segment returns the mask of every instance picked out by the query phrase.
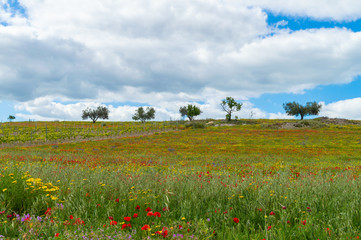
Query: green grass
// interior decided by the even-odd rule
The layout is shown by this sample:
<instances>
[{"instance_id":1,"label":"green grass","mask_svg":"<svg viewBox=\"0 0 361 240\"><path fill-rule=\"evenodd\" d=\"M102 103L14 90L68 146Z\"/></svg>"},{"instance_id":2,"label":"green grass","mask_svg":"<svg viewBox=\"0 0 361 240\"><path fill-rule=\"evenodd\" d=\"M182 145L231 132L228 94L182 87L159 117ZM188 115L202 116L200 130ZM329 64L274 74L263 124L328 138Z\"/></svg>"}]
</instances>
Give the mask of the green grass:
<instances>
[{"instance_id":1,"label":"green grass","mask_svg":"<svg viewBox=\"0 0 361 240\"><path fill-rule=\"evenodd\" d=\"M117 139L28 147L10 147L2 150L0 154L0 212L5 211L0 217L0 233L4 238L45 239L53 238L66 239L98 238L104 239L110 236L116 239L158 239L163 238L182 239L357 239L361 230L361 189L360 171L361 151L359 145L361 128L350 124L339 128L332 125L315 129L273 129L261 127L262 121L253 124L219 127L209 127ZM147 207L160 213L161 217L147 216ZM32 219L24 220L25 214L30 214ZM33 182L34 188L29 187L30 178ZM123 217L132 217L129 223ZM143 230L145 225L149 225L149 230ZM50 208L51 215L44 214ZM132 218L137 212L138 218Z\"/></svg>"}]
</instances>

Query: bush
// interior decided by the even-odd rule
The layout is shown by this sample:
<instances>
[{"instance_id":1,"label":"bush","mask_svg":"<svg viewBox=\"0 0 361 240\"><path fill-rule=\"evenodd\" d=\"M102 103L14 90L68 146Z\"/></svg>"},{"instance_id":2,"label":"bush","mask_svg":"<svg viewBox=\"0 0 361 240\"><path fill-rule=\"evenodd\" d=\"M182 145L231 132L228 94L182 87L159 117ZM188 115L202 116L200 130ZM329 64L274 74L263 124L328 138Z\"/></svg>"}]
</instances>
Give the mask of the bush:
<instances>
[{"instance_id":1,"label":"bush","mask_svg":"<svg viewBox=\"0 0 361 240\"><path fill-rule=\"evenodd\" d=\"M205 128L206 126L207 125L203 122L196 122L192 121L194 122L187 122L185 125L186 128L190 128L190 127L194 129Z\"/></svg>"},{"instance_id":2,"label":"bush","mask_svg":"<svg viewBox=\"0 0 361 240\"><path fill-rule=\"evenodd\" d=\"M294 124L295 127L300 128L320 128L327 127L328 125L316 120L317 121L313 120L302 120Z\"/></svg>"}]
</instances>

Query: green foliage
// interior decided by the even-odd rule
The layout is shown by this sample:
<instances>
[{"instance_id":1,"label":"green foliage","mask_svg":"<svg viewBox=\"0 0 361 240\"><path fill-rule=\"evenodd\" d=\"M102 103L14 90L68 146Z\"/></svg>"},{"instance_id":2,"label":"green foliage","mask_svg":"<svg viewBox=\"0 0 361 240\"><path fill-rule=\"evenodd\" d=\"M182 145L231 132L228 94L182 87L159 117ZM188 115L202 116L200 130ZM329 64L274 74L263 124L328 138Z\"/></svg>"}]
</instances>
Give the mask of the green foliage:
<instances>
[{"instance_id":1,"label":"green foliage","mask_svg":"<svg viewBox=\"0 0 361 240\"><path fill-rule=\"evenodd\" d=\"M300 115L302 121L304 117L304 116L311 115L318 115L322 106L321 104L317 104L317 102L313 101L315 102L307 102L306 106L303 106L298 103L294 102L292 102L284 103L283 106L287 114L291 116L296 116L296 117Z\"/></svg>"},{"instance_id":2,"label":"green foliage","mask_svg":"<svg viewBox=\"0 0 361 240\"><path fill-rule=\"evenodd\" d=\"M31 212L35 214L41 214L53 200L58 200L54 195L59 189L58 187L54 186L50 183L45 183L39 178L34 178L27 172L23 173L18 169L14 166L0 172L0 209L5 209L9 212L13 212L19 214L23 214Z\"/></svg>"},{"instance_id":3,"label":"green foliage","mask_svg":"<svg viewBox=\"0 0 361 240\"><path fill-rule=\"evenodd\" d=\"M12 115L9 115L8 119L11 123L12 120L15 120L16 117Z\"/></svg>"},{"instance_id":4,"label":"green foliage","mask_svg":"<svg viewBox=\"0 0 361 240\"><path fill-rule=\"evenodd\" d=\"M191 122L187 122L185 125L185 127L190 128L190 127L194 129L201 128L205 128L206 126L205 122L196 121L198 122L193 121Z\"/></svg>"},{"instance_id":5,"label":"green foliage","mask_svg":"<svg viewBox=\"0 0 361 240\"><path fill-rule=\"evenodd\" d=\"M82 115L82 119L85 120L89 118L95 123L99 118L102 119L109 119L109 110L107 107L103 106L98 106L97 109L92 109L88 108L84 110L83 111Z\"/></svg>"},{"instance_id":6,"label":"green foliage","mask_svg":"<svg viewBox=\"0 0 361 240\"><path fill-rule=\"evenodd\" d=\"M188 104L188 106L186 106L180 107L179 111L182 117L183 117L187 116L190 121L194 120L194 116L195 117L201 114L202 112L199 107L198 107L195 105Z\"/></svg>"},{"instance_id":7,"label":"green foliage","mask_svg":"<svg viewBox=\"0 0 361 240\"><path fill-rule=\"evenodd\" d=\"M222 100L221 105L222 109L227 113L226 115L226 119L227 121L231 121L232 113L238 111L240 111L243 104L242 103L238 103L231 97L227 97L226 99Z\"/></svg>"},{"instance_id":8,"label":"green foliage","mask_svg":"<svg viewBox=\"0 0 361 240\"><path fill-rule=\"evenodd\" d=\"M327 124L321 122L316 120L304 120L300 121L294 124L295 127L300 128L323 128L327 127Z\"/></svg>"},{"instance_id":9,"label":"green foliage","mask_svg":"<svg viewBox=\"0 0 361 240\"><path fill-rule=\"evenodd\" d=\"M155 109L151 107L152 108L148 107L144 110L144 108L143 107L139 107L136 111L132 118L134 120L139 120L143 123L145 123L145 121L150 120L155 118Z\"/></svg>"}]
</instances>

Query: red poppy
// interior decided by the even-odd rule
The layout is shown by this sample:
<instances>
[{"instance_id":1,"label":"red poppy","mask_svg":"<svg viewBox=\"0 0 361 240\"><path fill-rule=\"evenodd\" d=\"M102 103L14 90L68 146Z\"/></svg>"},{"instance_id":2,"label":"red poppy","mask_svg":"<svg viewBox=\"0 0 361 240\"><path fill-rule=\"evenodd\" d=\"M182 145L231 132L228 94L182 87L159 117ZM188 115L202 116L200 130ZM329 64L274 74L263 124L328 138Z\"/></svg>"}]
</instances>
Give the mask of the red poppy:
<instances>
[{"instance_id":1,"label":"red poppy","mask_svg":"<svg viewBox=\"0 0 361 240\"><path fill-rule=\"evenodd\" d=\"M149 212L152 211L150 207L148 207L148 209L147 207L145 211Z\"/></svg>"},{"instance_id":2,"label":"red poppy","mask_svg":"<svg viewBox=\"0 0 361 240\"><path fill-rule=\"evenodd\" d=\"M164 232L163 230L161 235L165 238L166 238L168 234L168 230L164 230Z\"/></svg>"},{"instance_id":3,"label":"red poppy","mask_svg":"<svg viewBox=\"0 0 361 240\"><path fill-rule=\"evenodd\" d=\"M71 214L70 217L71 220L74 218Z\"/></svg>"},{"instance_id":4,"label":"red poppy","mask_svg":"<svg viewBox=\"0 0 361 240\"><path fill-rule=\"evenodd\" d=\"M150 226L146 224L140 229L143 230L147 230L151 227Z\"/></svg>"},{"instance_id":5,"label":"red poppy","mask_svg":"<svg viewBox=\"0 0 361 240\"><path fill-rule=\"evenodd\" d=\"M303 220L302 223L304 225L306 225L306 220Z\"/></svg>"},{"instance_id":6,"label":"red poppy","mask_svg":"<svg viewBox=\"0 0 361 240\"><path fill-rule=\"evenodd\" d=\"M147 216L152 216L153 214L151 211L147 213Z\"/></svg>"},{"instance_id":7,"label":"red poppy","mask_svg":"<svg viewBox=\"0 0 361 240\"><path fill-rule=\"evenodd\" d=\"M271 210L270 215L274 215L276 214L272 211Z\"/></svg>"},{"instance_id":8,"label":"red poppy","mask_svg":"<svg viewBox=\"0 0 361 240\"><path fill-rule=\"evenodd\" d=\"M135 209L138 210L140 209L140 206L138 204Z\"/></svg>"},{"instance_id":9,"label":"red poppy","mask_svg":"<svg viewBox=\"0 0 361 240\"><path fill-rule=\"evenodd\" d=\"M235 223L239 223L239 218L233 218L233 220Z\"/></svg>"},{"instance_id":10,"label":"red poppy","mask_svg":"<svg viewBox=\"0 0 361 240\"><path fill-rule=\"evenodd\" d=\"M108 220L113 220L115 219L111 216L107 217L110 219Z\"/></svg>"},{"instance_id":11,"label":"red poppy","mask_svg":"<svg viewBox=\"0 0 361 240\"><path fill-rule=\"evenodd\" d=\"M128 226L127 227L131 228L132 225L130 223L126 225Z\"/></svg>"},{"instance_id":12,"label":"red poppy","mask_svg":"<svg viewBox=\"0 0 361 240\"><path fill-rule=\"evenodd\" d=\"M75 225L85 225L85 223L82 219L78 218L75 220L74 226Z\"/></svg>"},{"instance_id":13,"label":"red poppy","mask_svg":"<svg viewBox=\"0 0 361 240\"><path fill-rule=\"evenodd\" d=\"M124 223L121 228L122 229L126 228L127 226L128 225Z\"/></svg>"},{"instance_id":14,"label":"red poppy","mask_svg":"<svg viewBox=\"0 0 361 240\"><path fill-rule=\"evenodd\" d=\"M131 220L131 217L124 217L124 220L128 222Z\"/></svg>"},{"instance_id":15,"label":"red poppy","mask_svg":"<svg viewBox=\"0 0 361 240\"><path fill-rule=\"evenodd\" d=\"M59 237L59 233L57 233L56 232L55 237Z\"/></svg>"},{"instance_id":16,"label":"red poppy","mask_svg":"<svg viewBox=\"0 0 361 240\"><path fill-rule=\"evenodd\" d=\"M169 211L169 208L167 207L165 207L161 210L165 211Z\"/></svg>"},{"instance_id":17,"label":"red poppy","mask_svg":"<svg viewBox=\"0 0 361 240\"><path fill-rule=\"evenodd\" d=\"M0 215L4 214L5 213L5 209L4 211L0 211Z\"/></svg>"},{"instance_id":18,"label":"red poppy","mask_svg":"<svg viewBox=\"0 0 361 240\"><path fill-rule=\"evenodd\" d=\"M45 213L45 215L51 215L51 208L48 208Z\"/></svg>"},{"instance_id":19,"label":"red poppy","mask_svg":"<svg viewBox=\"0 0 361 240\"><path fill-rule=\"evenodd\" d=\"M273 227L271 226L269 226L268 225L267 230L269 230Z\"/></svg>"},{"instance_id":20,"label":"red poppy","mask_svg":"<svg viewBox=\"0 0 361 240\"><path fill-rule=\"evenodd\" d=\"M183 228L182 225L179 225L179 229L182 229Z\"/></svg>"},{"instance_id":21,"label":"red poppy","mask_svg":"<svg viewBox=\"0 0 361 240\"><path fill-rule=\"evenodd\" d=\"M155 212L153 215L156 217L161 217L161 214L159 212Z\"/></svg>"},{"instance_id":22,"label":"red poppy","mask_svg":"<svg viewBox=\"0 0 361 240\"><path fill-rule=\"evenodd\" d=\"M111 220L110 225L117 225L117 221L112 221Z\"/></svg>"},{"instance_id":23,"label":"red poppy","mask_svg":"<svg viewBox=\"0 0 361 240\"><path fill-rule=\"evenodd\" d=\"M133 218L137 218L138 216L138 214L136 212L133 216Z\"/></svg>"},{"instance_id":24,"label":"red poppy","mask_svg":"<svg viewBox=\"0 0 361 240\"><path fill-rule=\"evenodd\" d=\"M118 198L114 201L118 203L119 202L119 198Z\"/></svg>"}]
</instances>

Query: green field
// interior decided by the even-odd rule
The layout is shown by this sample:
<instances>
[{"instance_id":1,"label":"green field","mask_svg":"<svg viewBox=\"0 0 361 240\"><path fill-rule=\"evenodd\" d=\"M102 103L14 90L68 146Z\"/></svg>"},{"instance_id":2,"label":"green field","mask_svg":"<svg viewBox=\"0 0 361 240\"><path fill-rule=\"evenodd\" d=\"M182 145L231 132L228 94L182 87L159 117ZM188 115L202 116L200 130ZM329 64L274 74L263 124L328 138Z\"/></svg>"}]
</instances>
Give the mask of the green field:
<instances>
[{"instance_id":1,"label":"green field","mask_svg":"<svg viewBox=\"0 0 361 240\"><path fill-rule=\"evenodd\" d=\"M338 125L315 120L291 121L293 128L282 128L288 124L280 120L241 120L229 126L216 121L207 125L201 123L193 128L182 123L148 123L147 127L128 124L138 136L123 135L117 130L126 123L85 124L70 122L46 123L46 128L57 129L52 126L58 124L58 132L89 132L93 128L91 139L77 135L71 138L43 139L36 142L32 139L9 141L4 137L16 136L20 139L26 135L25 123L12 123L2 127L3 144L0 153L0 239L184 239L358 239L361 233L361 123L356 121ZM106 139L98 140L98 133L105 132L107 127L115 133Z\"/></svg>"}]
</instances>

